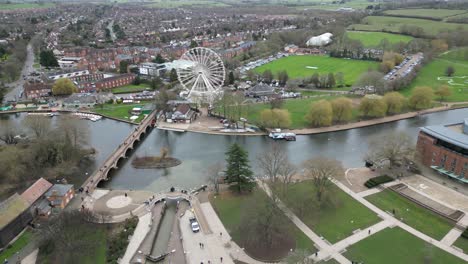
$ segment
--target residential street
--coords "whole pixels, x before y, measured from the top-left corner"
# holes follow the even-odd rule
[[[34,62],[34,50],[30,42],[27,46],[27,57],[24,65],[18,80],[14,82],[7,84],[7,85],[11,90],[6,94],[4,98],[4,102],[13,101],[17,101],[20,99],[19,97],[23,89],[23,86],[25,82],[23,76],[29,76],[34,70],[33,66]]]

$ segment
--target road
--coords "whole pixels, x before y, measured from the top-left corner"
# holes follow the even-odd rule
[[[4,98],[4,102],[6,102],[10,100],[14,100],[17,101],[22,90],[23,90],[23,86],[25,82],[23,76],[29,76],[30,73],[34,71],[33,65],[34,63],[34,51],[32,45],[29,43],[27,46],[27,57],[20,75],[18,80],[14,82],[7,84],[7,85],[11,90],[6,94]]]
[[[111,40],[114,41],[116,40],[116,36],[114,31],[113,28],[114,20],[113,20],[108,24],[107,28],[108,28],[110,32]]]

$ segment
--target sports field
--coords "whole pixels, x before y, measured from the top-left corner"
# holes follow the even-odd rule
[[[448,85],[451,89],[452,95],[445,99],[445,101],[456,102],[464,102],[468,101],[468,48],[460,49],[453,50],[442,55],[423,67],[418,74],[418,75],[408,88],[404,89],[401,91],[404,95],[408,96],[415,87],[420,86],[428,86],[436,89],[442,85]],[[445,72],[448,66],[452,66],[455,70],[453,77],[446,77]],[[467,55],[465,58],[465,51]]]
[[[383,39],[387,39],[391,44],[402,42],[406,43],[410,42],[413,38],[409,36],[404,35],[387,33],[381,32],[376,32],[356,31],[347,31],[346,35],[351,39],[358,40],[366,47],[377,47]]]
[[[468,24],[449,23],[424,19],[410,18],[395,17],[385,16],[368,16],[363,19],[360,24],[353,24],[348,27],[349,30],[362,31],[383,31],[396,33],[400,33],[401,26],[405,25],[409,25],[421,27],[424,31],[425,34],[431,35],[435,35],[441,31],[454,30],[461,27],[468,30]]]
[[[267,70],[271,70],[275,76],[279,71],[286,70],[290,79],[301,78],[312,76],[314,73],[323,74],[343,72],[345,84],[351,85],[358,79],[361,74],[370,68],[375,69],[378,67],[378,63],[370,61],[354,60],[335,58],[324,56],[303,55],[305,56],[291,56],[282,58],[256,68],[255,71],[260,74]]]
[[[424,18],[429,17],[437,19],[442,19],[451,16],[459,15],[460,14],[467,13],[468,11],[466,10],[460,10],[440,9],[399,9],[395,10],[390,10],[384,11],[384,14],[389,15],[393,15],[411,17],[420,17]]]
[[[387,228],[357,243],[350,246],[344,254],[350,260],[359,263],[376,263],[383,264],[406,263],[423,263],[444,264],[448,263],[452,264],[465,263],[463,260],[449,253],[429,244],[398,227],[393,228]]]

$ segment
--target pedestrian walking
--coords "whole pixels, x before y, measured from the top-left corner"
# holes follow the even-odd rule
[[[222,236],[222,232],[220,232],[220,236]]]
[[[202,243],[200,241],[199,246],[201,249],[202,247]]]
[[[223,261],[223,257],[220,257],[220,261],[222,264]]]
[[[371,234],[371,230],[369,228],[368,233],[369,236]]]
[[[127,195],[129,194],[125,193],[125,197],[129,196]]]

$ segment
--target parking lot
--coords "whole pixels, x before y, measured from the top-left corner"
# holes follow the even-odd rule
[[[384,80],[388,81],[387,80],[391,81],[396,79],[405,77],[406,76],[413,71],[416,66],[421,64],[423,57],[423,53],[418,53],[413,55],[408,56],[398,65],[388,73],[384,76]]]

